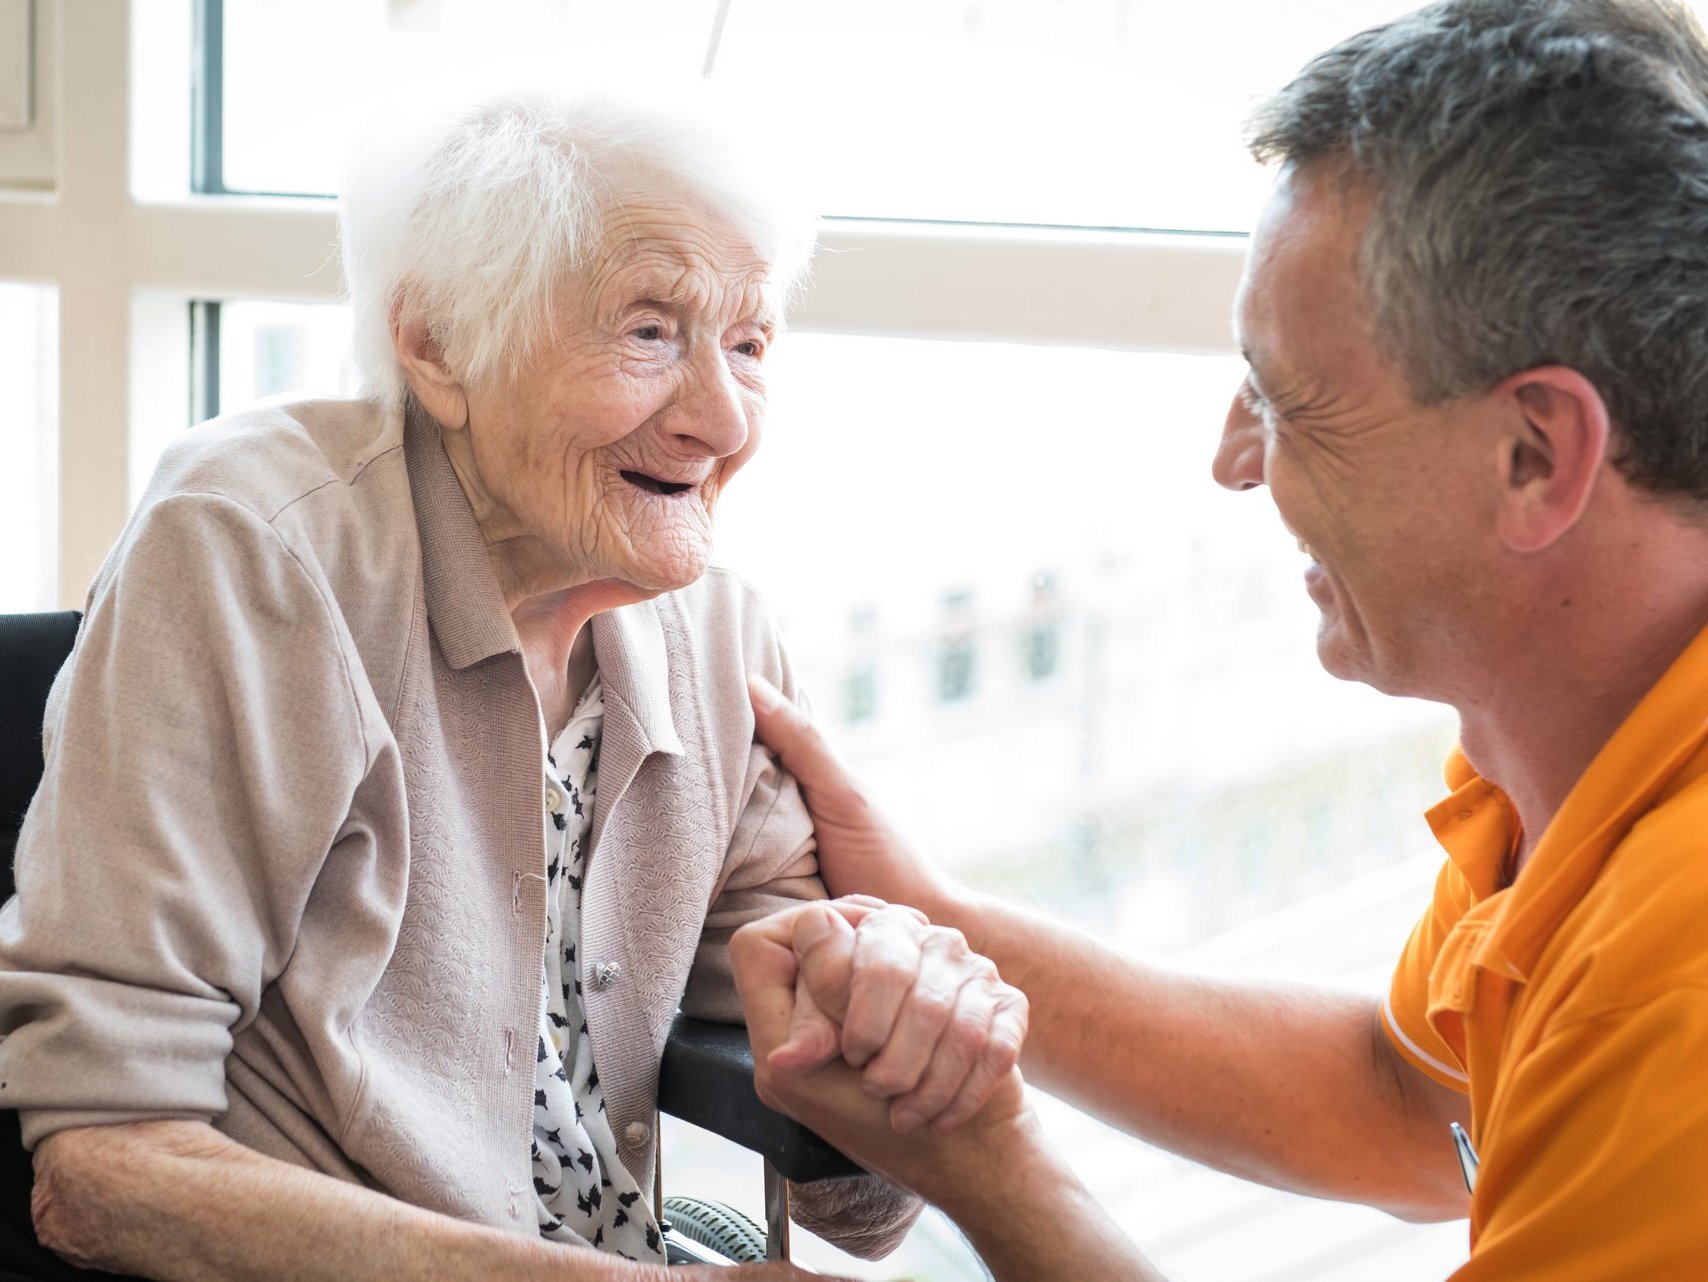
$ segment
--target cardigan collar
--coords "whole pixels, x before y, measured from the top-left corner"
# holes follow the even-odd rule
[[[661,600],[651,600],[595,614],[590,622],[596,662],[603,684],[607,707],[607,731],[611,728],[614,714],[632,721],[636,747],[642,756],[656,751],[678,756],[683,749],[671,710],[670,664],[662,614],[669,606]]]
[[[466,496],[445,451],[437,425],[419,412],[405,412],[404,444],[414,510],[421,543],[425,595],[429,624],[450,667],[461,670],[498,654],[519,651],[519,641],[490,562],[485,541]]]
[[[461,670],[501,653],[519,652],[519,642],[496,579],[478,523],[443,446],[438,427],[420,413],[405,414],[405,451],[421,547],[429,624],[450,667]],[[677,755],[683,750],[671,713],[669,660],[659,602],[648,601],[595,615],[590,623],[596,659],[607,697],[607,726],[620,745],[619,757],[633,756],[635,763],[654,751]]]

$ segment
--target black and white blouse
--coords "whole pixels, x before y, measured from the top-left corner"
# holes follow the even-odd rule
[[[629,1259],[662,1263],[664,1256],[653,1209],[620,1158],[607,1114],[582,1005],[577,959],[581,936],[581,904],[603,722],[602,684],[596,676],[548,753],[546,765],[547,937],[544,961],[545,1008],[536,1051],[534,1129],[531,1151],[536,1207],[542,1237],[570,1243],[581,1241]]]

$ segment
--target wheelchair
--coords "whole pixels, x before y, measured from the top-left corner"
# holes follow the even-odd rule
[[[788,1185],[862,1175],[857,1165],[809,1131],[760,1103],[754,1088],[752,1058],[746,1029],[677,1016],[664,1052],[659,1084],[658,1110],[734,1142],[762,1159],[766,1223],[762,1228],[741,1213],[715,1202],[687,1196],[663,1196],[662,1151],[655,1152],[654,1200],[670,1264],[725,1264],[789,1258]],[[22,819],[43,773],[40,732],[48,689],[75,643],[80,614],[69,612],[0,615],[0,903],[13,895],[13,859]],[[74,1268],[41,1246],[34,1235],[29,1206],[33,1175],[30,1156],[22,1146],[17,1112],[0,1109],[0,1282],[126,1282],[112,1274]]]

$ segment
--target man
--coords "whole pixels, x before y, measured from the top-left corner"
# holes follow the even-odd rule
[[[1021,1064],[1034,1081],[1152,1141],[1251,1179],[1424,1219],[1470,1215],[1471,1256],[1455,1280],[1703,1277],[1708,1271],[1708,857],[1708,47],[1684,7],[1658,0],[1447,0],[1324,53],[1258,114],[1253,152],[1281,170],[1253,240],[1235,319],[1249,371],[1226,421],[1213,472],[1234,490],[1265,486],[1311,559],[1303,585],[1320,610],[1319,657],[1331,674],[1456,707],[1463,731],[1445,770],[1451,795],[1427,816],[1449,858],[1382,1001],[1167,976],[1055,923],[950,885],[894,838],[792,705],[757,690],[761,732],[807,789],[829,887],[909,903],[965,934],[1031,1000],[1031,1035]],[[933,1048],[908,1045],[917,992],[892,953],[882,983],[845,1009],[847,976],[877,974],[858,928],[812,906],[741,936],[736,960],[766,1096],[949,1211],[1002,1279],[1157,1277],[1042,1140],[1010,1073],[977,1113],[932,1094]],[[930,1096],[888,1118],[865,1094]],[[904,1110],[937,1116],[931,1130],[902,1132]]]

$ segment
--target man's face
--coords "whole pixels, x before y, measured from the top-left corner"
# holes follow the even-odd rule
[[[1486,398],[1461,398],[1426,408],[1416,405],[1396,364],[1380,350],[1357,267],[1371,201],[1366,188],[1343,180],[1338,169],[1284,172],[1256,230],[1236,305],[1236,329],[1250,369],[1229,410],[1213,469],[1219,483],[1238,490],[1267,484],[1282,517],[1309,557],[1303,585],[1320,610],[1317,653],[1328,672],[1394,693],[1451,700],[1475,651],[1479,603],[1492,590],[1483,572],[1491,555],[1496,453]]]

